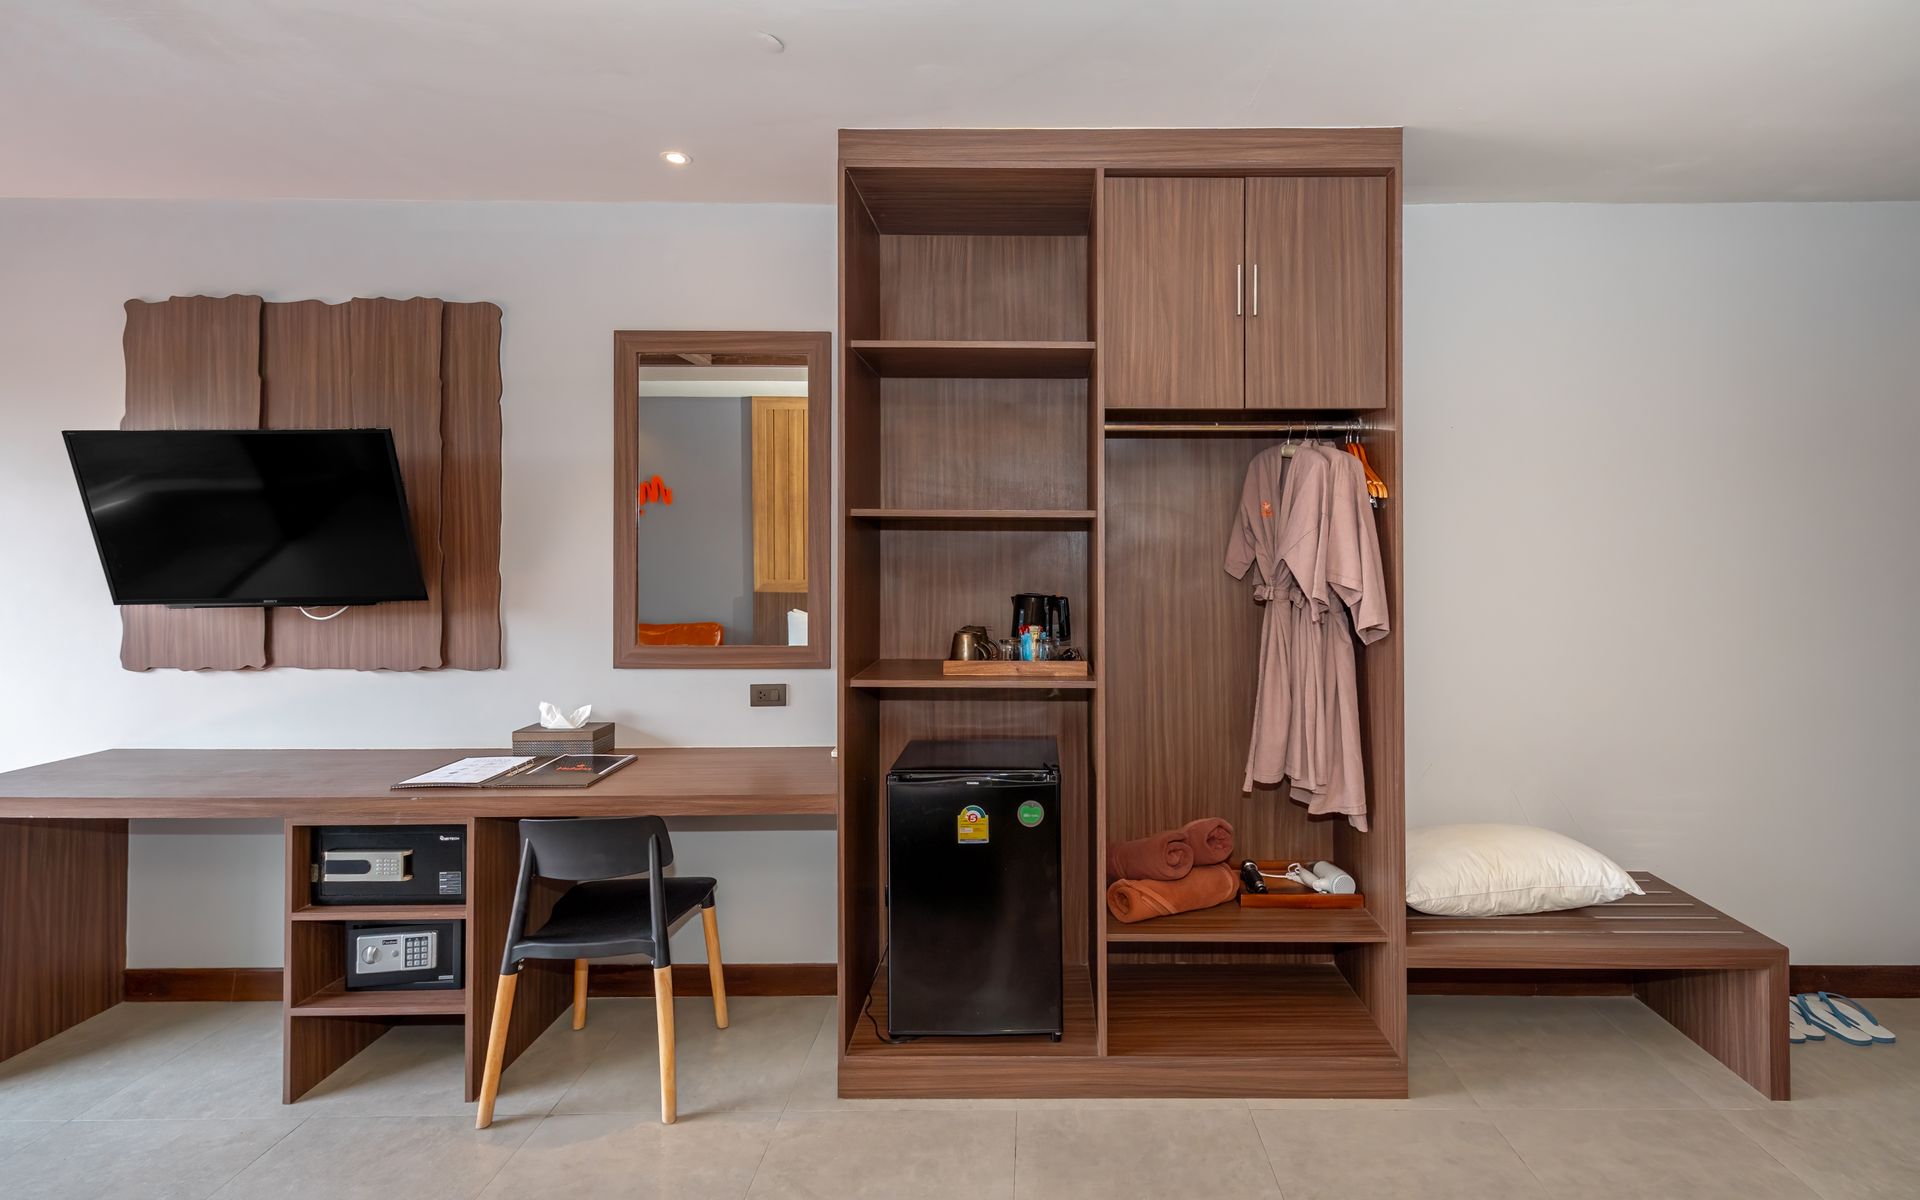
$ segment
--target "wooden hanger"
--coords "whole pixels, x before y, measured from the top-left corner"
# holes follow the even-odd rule
[[[1388,488],[1371,465],[1362,446],[1357,442],[1350,440],[1345,444],[1346,451],[1355,456],[1363,467],[1367,482],[1368,495],[1373,506],[1378,507],[1380,503],[1388,498]]]

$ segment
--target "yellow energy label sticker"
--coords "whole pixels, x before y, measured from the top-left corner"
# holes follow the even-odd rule
[[[984,809],[977,805],[969,805],[961,810],[957,822],[957,842],[962,844],[971,843],[987,843],[989,839],[989,824],[988,815]]]

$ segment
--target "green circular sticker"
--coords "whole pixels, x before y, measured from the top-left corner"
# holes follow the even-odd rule
[[[1031,828],[1040,825],[1044,817],[1044,809],[1040,803],[1033,801],[1027,801],[1020,804],[1017,809],[1017,818],[1023,826]]]

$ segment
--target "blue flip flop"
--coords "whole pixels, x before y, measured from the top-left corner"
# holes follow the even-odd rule
[[[1817,1004],[1818,996],[1814,993],[1802,993],[1791,998],[1804,1018],[1812,1027],[1851,1045],[1860,1046],[1869,1046],[1873,1044],[1873,1039],[1858,1029],[1851,1020],[1823,1004]]]
[[[1894,1033],[1878,1022],[1877,1018],[1859,1002],[1843,995],[1823,991],[1818,994],[1818,998],[1827,1009],[1849,1025],[1855,1034],[1867,1037],[1871,1042],[1892,1043],[1896,1040]]]
[[[1872,1046],[1875,1040],[1856,1021],[1827,1002],[1825,993],[1803,993],[1793,998],[1806,1020],[1815,1027],[1850,1045],[1859,1046]]]

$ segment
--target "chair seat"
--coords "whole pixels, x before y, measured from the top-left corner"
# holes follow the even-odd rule
[[[648,880],[641,878],[576,883],[559,898],[547,922],[511,945],[511,958],[588,958],[633,955],[655,956]],[[669,926],[687,913],[708,903],[715,891],[717,880],[710,877],[670,877],[662,880],[666,911],[664,923]]]

